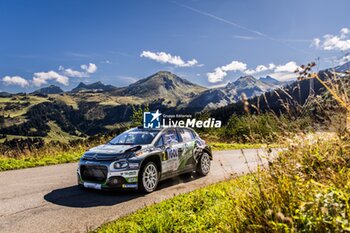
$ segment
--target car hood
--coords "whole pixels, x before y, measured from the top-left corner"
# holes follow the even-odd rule
[[[104,154],[114,154],[112,155],[119,154],[123,154],[127,150],[135,147],[139,145],[119,145],[103,144],[105,145],[100,145],[91,149],[87,151],[87,153]],[[141,145],[142,149],[147,147],[147,145]]]
[[[114,161],[120,159],[125,159],[131,157],[129,156],[133,156],[132,153],[128,153],[127,150],[134,148],[137,149],[135,150],[140,150],[148,147],[150,145],[115,145],[105,144],[92,148],[86,152],[84,154],[82,158],[83,160],[102,161]]]

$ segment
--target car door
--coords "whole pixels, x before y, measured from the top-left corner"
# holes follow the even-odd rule
[[[180,164],[180,158],[183,152],[183,145],[180,141],[179,135],[175,129],[168,129],[162,134],[162,138],[164,145],[164,154],[162,162],[162,173],[165,175],[169,175],[169,174],[177,172]]]
[[[188,129],[184,128],[179,128],[178,130],[180,137],[181,142],[182,140],[183,151],[180,156],[179,159],[180,160],[179,169],[181,171],[189,169],[192,169],[193,167],[196,163],[194,157],[195,141],[195,137],[192,132]]]

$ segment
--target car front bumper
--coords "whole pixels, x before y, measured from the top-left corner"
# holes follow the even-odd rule
[[[128,168],[123,170],[115,170],[111,169],[111,163],[106,162],[102,162],[94,163],[87,161],[81,161],[77,170],[78,185],[82,187],[94,189],[108,190],[129,189],[138,189],[138,172],[139,174],[138,165],[132,168]]]

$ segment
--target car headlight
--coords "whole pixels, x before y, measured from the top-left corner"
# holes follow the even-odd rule
[[[126,161],[118,161],[120,162],[115,162],[113,165],[114,169],[120,169],[128,167],[128,162]]]

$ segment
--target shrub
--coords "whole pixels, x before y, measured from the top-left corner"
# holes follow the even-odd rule
[[[272,143],[283,137],[288,137],[294,133],[306,130],[310,131],[312,123],[312,119],[308,117],[299,118],[293,121],[283,115],[277,116],[272,113],[264,113],[266,114],[254,115],[256,114],[247,115],[243,115],[239,116],[235,114],[231,116],[227,124],[219,130],[217,132],[220,138],[222,138],[227,141],[242,142],[269,143]],[[310,126],[309,128],[306,126]]]

